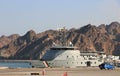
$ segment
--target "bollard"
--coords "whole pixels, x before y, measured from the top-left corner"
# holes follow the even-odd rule
[[[67,76],[67,72],[66,71],[63,75],[63,76]]]
[[[45,69],[42,70],[42,75],[45,75]]]

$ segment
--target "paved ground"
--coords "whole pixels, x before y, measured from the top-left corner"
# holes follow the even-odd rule
[[[0,69],[0,76],[65,76],[62,74],[67,73],[67,76],[120,76],[120,68],[116,68],[115,70],[101,70],[98,68],[44,68],[46,69],[42,68],[28,68],[22,69],[24,68],[21,68],[17,69]],[[38,75],[30,75],[33,73],[40,74]],[[42,74],[45,73],[44,75]]]

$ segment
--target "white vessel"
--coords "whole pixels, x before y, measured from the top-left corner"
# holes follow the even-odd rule
[[[97,66],[102,63],[103,63],[103,59],[101,59],[99,55],[97,53],[93,52],[90,53],[90,52],[79,53],[81,52],[75,47],[62,46],[60,47],[53,47],[49,50],[48,51],[42,58],[42,61],[45,61],[48,66],[51,67],[74,67],[89,66]]]
[[[65,35],[64,30],[63,32],[64,28],[62,31],[60,30],[62,38],[61,43],[63,45],[56,45],[49,49],[44,55],[41,59],[43,62],[44,60],[44,65],[45,63],[46,67],[74,67],[89,66],[97,66],[105,61],[103,60],[104,56],[105,55],[99,55],[95,52],[79,52],[81,51],[76,48],[78,47],[74,47],[71,42],[69,45],[70,46],[66,46],[64,42],[65,42],[65,39],[63,35]]]

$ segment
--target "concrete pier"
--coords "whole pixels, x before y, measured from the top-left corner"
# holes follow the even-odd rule
[[[59,76],[64,76],[64,73],[67,73],[67,76],[120,76],[120,68],[116,68],[115,70],[101,70],[98,68],[18,68],[20,69],[17,68],[15,69],[1,69],[0,72],[0,76]],[[45,74],[43,75],[42,72],[44,70],[45,70]],[[32,75],[33,74],[35,75]]]

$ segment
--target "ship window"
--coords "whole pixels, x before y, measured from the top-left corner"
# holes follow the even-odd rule
[[[83,63],[82,61],[81,64]]]
[[[67,58],[69,57],[68,55]]]
[[[77,63],[78,65],[78,62]]]
[[[95,63],[96,65],[96,62]]]
[[[67,63],[68,65],[68,62]]]
[[[73,61],[72,64],[74,63]]]

